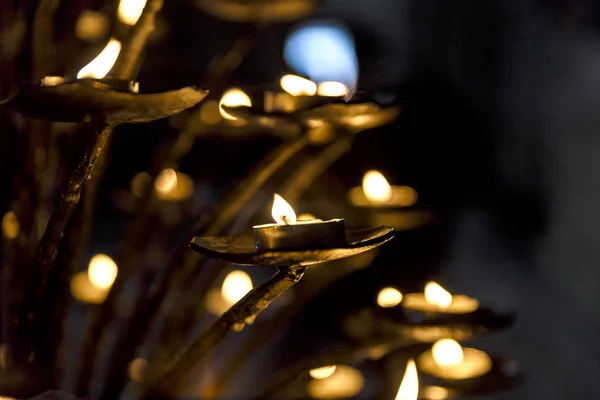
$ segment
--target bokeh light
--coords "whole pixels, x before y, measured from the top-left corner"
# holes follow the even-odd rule
[[[343,83],[348,88],[354,88],[358,78],[358,60],[356,55],[354,41],[350,30],[343,25],[333,21],[312,21],[297,28],[289,35],[284,48],[284,56],[288,65],[297,72],[317,83],[328,81]]]

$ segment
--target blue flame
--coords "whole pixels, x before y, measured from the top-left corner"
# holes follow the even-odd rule
[[[326,81],[335,81],[343,83],[352,90],[355,86],[358,76],[358,64],[353,37],[347,28],[340,24],[327,21],[313,21],[296,29],[289,35],[284,48],[284,57],[288,65],[298,73],[305,76],[318,83]]]

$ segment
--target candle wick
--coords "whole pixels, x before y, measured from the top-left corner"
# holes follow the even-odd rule
[[[282,218],[285,224],[288,225],[289,225],[288,219],[287,215],[283,215]]]

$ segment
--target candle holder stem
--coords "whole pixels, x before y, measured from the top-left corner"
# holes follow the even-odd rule
[[[113,67],[111,75],[115,78],[126,79],[133,76],[147,42],[155,28],[156,16],[163,6],[164,0],[149,0],[145,6],[142,14],[136,24],[129,39],[126,44],[120,56]]]
[[[68,224],[79,202],[84,185],[89,178],[106,146],[111,133],[113,129],[113,125],[98,123],[93,136],[84,155],[72,174],[66,187],[63,191],[56,206],[49,220],[45,231],[38,247],[33,277],[30,281],[25,291],[28,295],[25,302],[21,322],[26,333],[22,338],[26,340],[32,340],[35,334],[38,315],[40,308],[44,303],[47,292],[47,285],[49,277],[52,272],[59,245]],[[33,343],[26,342],[30,346],[34,346]]]
[[[190,371],[197,363],[203,359],[220,344],[224,341],[231,332],[241,330],[245,324],[253,323],[256,317],[267,308],[270,303],[300,281],[306,270],[304,266],[292,266],[290,267],[279,267],[277,273],[262,284],[251,291],[243,298],[226,312],[184,350],[172,359],[167,365],[166,369],[155,381],[154,387],[167,393],[172,393],[186,373]]]

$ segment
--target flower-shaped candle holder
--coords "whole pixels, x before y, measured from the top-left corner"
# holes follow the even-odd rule
[[[375,338],[402,337],[408,342],[425,342],[432,343],[439,339],[450,338],[457,340],[467,340],[507,329],[514,325],[515,315],[511,313],[500,313],[488,307],[482,307],[471,313],[463,314],[437,314],[434,318],[415,320],[410,320],[400,308],[393,308],[384,308],[364,309],[346,319],[344,324],[346,333],[353,339],[360,341],[371,340]]]
[[[325,104],[319,104],[290,113],[267,113],[255,107],[232,107],[222,106],[226,112],[238,118],[257,125],[264,129],[277,129],[284,127],[291,130],[293,126],[300,126],[309,129],[319,128],[328,124],[336,128],[343,129],[354,133],[384,125],[392,121],[398,116],[400,111],[400,107],[392,107],[384,108],[373,102],[356,103],[334,102],[329,101]]]
[[[349,257],[375,248],[392,239],[395,231],[391,228],[383,226],[371,229],[355,230],[345,230],[345,243],[324,248],[315,249],[312,245],[302,249],[288,250],[284,249],[274,250],[260,250],[256,248],[253,232],[245,232],[235,236],[227,237],[194,237],[190,244],[191,248],[201,254],[235,264],[253,266],[251,265],[272,267],[281,266],[306,266]]]

